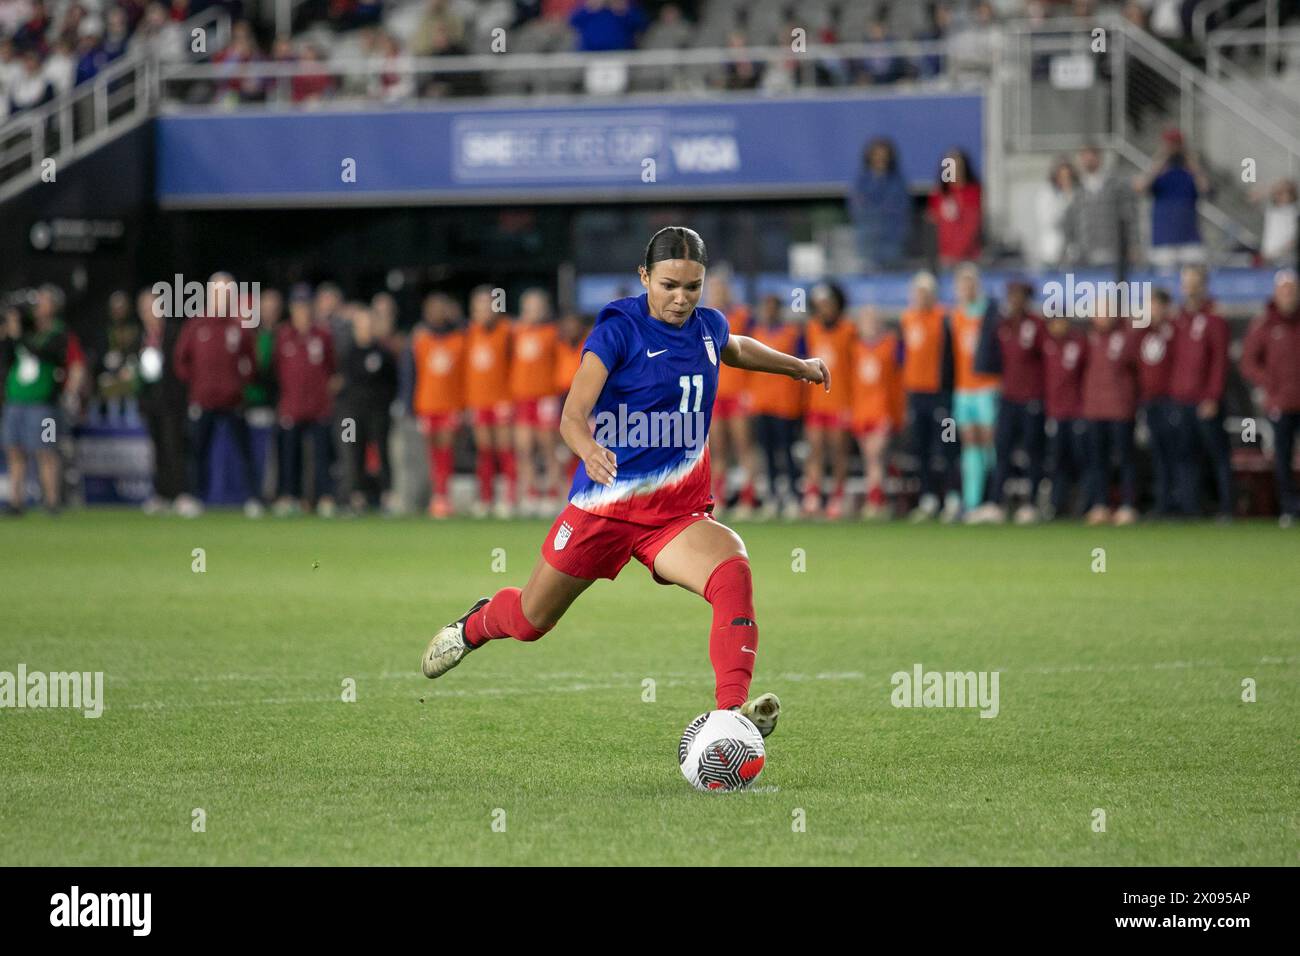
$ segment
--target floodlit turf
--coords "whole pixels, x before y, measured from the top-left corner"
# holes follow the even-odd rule
[[[98,511],[0,523],[0,671],[105,671],[107,707],[99,720],[64,710],[0,710],[0,864],[1295,864],[1299,861],[1300,533],[1263,523],[1119,529],[742,524],[754,566],[761,641],[754,692],[777,691],[786,708],[755,792],[717,795],[692,792],[676,768],[677,737],[690,719],[713,706],[706,603],[681,590],[656,586],[638,563],[586,593],[559,627],[534,645],[497,641],[436,683],[422,678],[417,664],[428,635],[479,596],[525,580],[547,526],[543,522],[263,519],[216,513],[194,521]],[[919,663],[928,671],[999,671],[999,715],[983,720],[974,710],[893,708],[890,677]],[[1242,679],[1256,680],[1258,702],[1243,703]],[[1106,573],[1093,573],[1094,548],[1105,548]],[[192,571],[194,548],[205,549],[206,573]],[[194,808],[206,812],[206,832],[192,832]],[[356,703],[342,701],[345,678],[355,679]],[[792,571],[793,549],[804,549],[806,572]],[[1095,809],[1105,810],[1105,833],[1094,832]]]

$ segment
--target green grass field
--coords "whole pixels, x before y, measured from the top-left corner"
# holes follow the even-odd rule
[[[761,642],[754,691],[777,691],[785,709],[755,791],[705,795],[689,789],[676,767],[676,740],[690,719],[713,706],[706,603],[681,590],[656,586],[638,563],[588,591],[558,628],[534,645],[497,641],[437,683],[420,676],[417,661],[429,634],[480,595],[525,580],[547,526],[543,522],[434,524],[423,520],[248,520],[230,513],[187,521],[102,511],[0,523],[0,671],[105,671],[106,710],[98,720],[67,710],[0,710],[0,864],[867,864],[1294,865],[1300,862],[1300,587],[1300,538],[1269,523],[1135,528],[740,525],[754,564]],[[890,676],[919,662],[928,670],[1000,671],[1000,715],[982,720],[974,710],[893,708]],[[1257,702],[1242,702],[1242,679],[1257,681]],[[1105,548],[1107,573],[1093,573],[1093,548]],[[193,548],[205,549],[206,573],[192,572]],[[492,572],[495,548],[504,549],[507,573]],[[206,832],[192,831],[193,809],[206,812]],[[792,571],[794,548],[805,550],[806,572]],[[356,702],[342,701],[345,678],[355,679]],[[1106,811],[1105,833],[1093,832],[1095,808]],[[655,701],[642,701],[645,679],[655,680]]]

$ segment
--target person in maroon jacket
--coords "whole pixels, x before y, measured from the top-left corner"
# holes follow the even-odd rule
[[[274,373],[279,386],[279,399],[277,411],[280,471],[279,492],[275,510],[280,515],[292,513],[296,500],[305,510],[308,505],[303,495],[303,444],[310,443],[313,463],[313,490],[317,512],[326,518],[334,514],[334,502],[329,473],[330,455],[330,425],[332,420],[333,398],[340,386],[332,334],[328,325],[314,321],[310,289],[300,285],[291,292],[288,323],[282,323],[277,330],[273,362]]]
[[[1153,514],[1160,517],[1169,516],[1176,500],[1174,490],[1179,464],[1176,422],[1177,415],[1169,395],[1169,387],[1172,370],[1172,351],[1170,347],[1175,329],[1171,320],[1172,298],[1163,288],[1152,291],[1149,326],[1137,331],[1139,343],[1139,393],[1142,411],[1149,436],[1154,485]]]
[[[233,297],[226,290],[232,288],[233,279],[227,274],[217,273],[208,281],[206,314],[188,320],[183,324],[176,346],[174,362],[176,375],[187,387],[191,426],[190,488],[200,502],[205,499],[210,468],[210,451],[217,423],[224,422],[238,454],[247,496],[244,507],[249,518],[262,515],[262,505],[258,497],[250,433],[243,411],[244,387],[254,376],[254,341],[230,306]],[[196,503],[182,512],[189,516],[196,515],[202,506]]]
[[[1051,483],[1052,517],[1059,517],[1067,512],[1072,484],[1081,482],[1087,471],[1087,424],[1082,415],[1082,378],[1086,359],[1087,339],[1084,332],[1064,317],[1054,317],[1047,324],[1047,333],[1042,346],[1044,370],[1044,407],[1046,419],[1048,473]]]
[[[1002,393],[995,426],[995,469],[991,491],[993,504],[1000,509],[1004,502],[1004,487],[1010,475],[1012,454],[1017,447],[1022,447],[1028,460],[1026,475],[1029,481],[1029,493],[1015,513],[1017,524],[1032,523],[1038,519],[1037,492],[1042,479],[1045,438],[1044,401],[1044,365],[1043,346],[1048,334],[1044,322],[1031,308],[1032,287],[1025,281],[1013,280],[1007,284],[1005,308],[986,319],[975,364],[977,371],[1002,375]]]
[[[1179,495],[1182,511],[1190,515],[1200,515],[1200,480],[1203,455],[1210,459],[1217,490],[1220,520],[1230,520],[1233,508],[1230,451],[1224,425],[1223,399],[1227,378],[1229,333],[1226,321],[1216,313],[1207,293],[1205,269],[1199,265],[1182,269],[1181,280],[1184,304],[1174,323],[1170,396],[1176,407],[1180,444]]]
[[[1292,465],[1295,433],[1300,426],[1300,287],[1295,270],[1279,271],[1275,278],[1274,295],[1261,315],[1252,323],[1245,340],[1240,366],[1244,377],[1263,392],[1262,406],[1272,425],[1274,437],[1274,466],[1281,511],[1280,526],[1289,527],[1300,513],[1300,502],[1294,482]]]
[[[1138,392],[1138,340],[1132,329],[1109,314],[1104,301],[1099,301],[1087,337],[1087,352],[1082,387],[1083,415],[1088,423],[1089,476],[1087,524],[1102,524],[1110,520],[1110,481],[1113,465],[1119,465],[1121,505],[1112,516],[1116,525],[1135,523],[1136,474],[1134,448],[1134,429]]]

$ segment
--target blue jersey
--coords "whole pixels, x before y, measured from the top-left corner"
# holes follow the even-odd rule
[[[595,353],[609,372],[607,381],[592,411],[595,441],[615,452],[618,476],[611,487],[594,482],[580,463],[570,491],[570,502],[584,511],[651,525],[712,507],[707,437],[718,383],[719,361],[730,336],[727,321],[718,310],[698,307],[679,328],[651,317],[645,295],[613,301],[602,309],[582,351]]]

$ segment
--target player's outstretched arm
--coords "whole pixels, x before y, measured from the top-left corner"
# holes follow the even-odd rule
[[[589,422],[592,411],[608,378],[608,371],[599,357],[594,352],[588,351],[583,354],[580,366],[573,379],[562,412],[560,427],[561,436],[569,448],[583,463],[589,478],[603,485],[612,485],[617,473],[617,462],[615,454],[597,443],[592,435]]]
[[[819,358],[801,359],[776,350],[751,337],[732,334],[722,353],[723,364],[747,370],[786,375],[801,381],[823,385],[826,391],[830,392],[830,373],[824,362]]]

